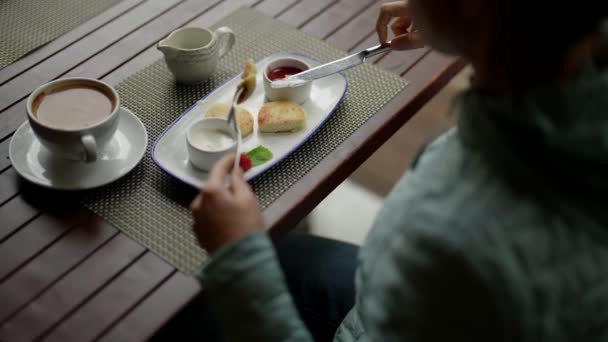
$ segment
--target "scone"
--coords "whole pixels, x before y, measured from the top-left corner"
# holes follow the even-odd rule
[[[258,116],[258,123],[260,131],[268,133],[283,132],[295,132],[305,127],[306,123],[306,114],[303,108],[299,105],[290,101],[281,101],[279,102],[267,102],[260,110]]]
[[[242,137],[246,137],[253,132],[253,116],[250,112],[243,108],[237,105],[235,115],[238,126]],[[227,119],[227,116],[230,109],[230,105],[218,103],[211,106],[208,110],[205,116],[212,118],[222,118]]]

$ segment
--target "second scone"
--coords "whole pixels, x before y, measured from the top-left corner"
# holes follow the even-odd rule
[[[280,132],[297,131],[305,127],[306,123],[306,113],[300,105],[290,101],[281,101],[277,102],[267,102],[260,110],[258,116],[258,124],[261,132],[272,133]]]
[[[242,137],[246,137],[253,132],[253,116],[250,112],[243,108],[237,105],[235,115],[238,126]],[[211,106],[206,113],[206,117],[221,118],[226,119],[230,109],[230,105],[218,103]]]

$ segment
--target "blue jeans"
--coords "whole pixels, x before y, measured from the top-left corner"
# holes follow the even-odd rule
[[[355,292],[354,283],[358,246],[299,233],[291,233],[276,243],[275,247],[289,287],[301,317],[316,341],[332,341],[337,328],[354,304]],[[217,322],[212,307],[208,306],[204,292],[195,299],[153,337],[152,341],[182,340],[193,341],[225,341],[222,331],[221,322]]]
[[[286,278],[289,289],[293,297],[301,317],[316,341],[332,341],[338,327],[349,311],[353,308],[355,296],[354,278],[357,265],[358,246],[300,233],[293,233],[278,242],[276,246],[278,256]]]

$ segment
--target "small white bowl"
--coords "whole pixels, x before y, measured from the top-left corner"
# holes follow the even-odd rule
[[[228,154],[237,152],[237,138],[236,134],[230,127],[227,121],[221,118],[206,118],[192,124],[187,131],[186,136],[190,163],[197,168],[208,172],[218,160]],[[228,142],[228,138],[232,139],[232,143]]]
[[[271,101],[292,101],[299,104],[302,104],[308,100],[312,86],[312,81],[298,86],[289,88],[272,88],[271,85],[272,81],[268,78],[268,72],[276,68],[283,67],[296,67],[305,71],[311,68],[310,65],[303,61],[295,58],[281,58],[272,61],[265,66],[263,74],[264,88],[267,99]]]

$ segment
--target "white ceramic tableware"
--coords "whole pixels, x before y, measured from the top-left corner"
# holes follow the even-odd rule
[[[28,121],[34,133],[38,139],[46,148],[57,156],[65,159],[92,162],[96,160],[98,156],[98,151],[102,149],[112,138],[118,126],[120,106],[120,99],[118,93],[113,87],[106,83],[92,78],[81,78],[66,78],[60,79],[44,84],[32,92],[27,100],[26,109]],[[68,87],[72,84],[79,84],[94,87],[104,92],[107,96],[112,97],[112,101],[114,106],[110,115],[103,120],[91,126],[78,129],[65,129],[49,126],[43,123],[38,119],[33,111],[33,102],[41,95],[63,87]]]
[[[238,151],[245,153],[261,145],[269,149],[274,155],[273,159],[259,166],[252,168],[243,175],[248,180],[253,179],[278,163],[294,151],[315,133],[331,115],[339,105],[347,89],[347,78],[342,74],[336,74],[313,82],[309,100],[301,105],[307,114],[307,124],[302,130],[292,133],[260,133],[257,126],[257,117],[259,110],[266,101],[263,87],[257,87],[249,99],[245,102],[241,106],[252,113],[254,117],[254,132],[243,139]],[[160,135],[152,149],[152,157],[154,161],[163,171],[192,186],[198,188],[204,185],[208,176],[207,172],[194,167],[190,164],[187,146],[184,141],[186,133],[192,124],[202,119],[209,108],[216,103],[230,104],[237,84],[241,81],[239,73],[187,110]],[[297,58],[305,61],[312,66],[321,64],[316,60],[307,56],[294,53],[279,53],[263,59],[255,64],[259,70],[263,70],[268,63],[279,58]],[[262,82],[263,72],[258,72],[257,77],[258,84]]]
[[[146,129],[140,120],[126,108],[119,108],[119,122],[116,132],[108,143],[98,151],[98,157],[95,162],[87,163],[60,158],[43,146],[34,134],[32,127],[28,122],[23,123],[17,130],[10,141],[9,150],[10,160],[17,173],[32,183],[48,188],[59,190],[82,190],[94,188],[107,184],[116,180],[130,172],[140,161],[146,152],[148,139]]]
[[[275,88],[271,87],[272,80],[270,80],[268,74],[270,70],[282,67],[295,67],[305,71],[311,68],[309,63],[304,59],[298,56],[294,56],[290,57],[282,57],[271,60],[263,69],[263,83],[266,96],[270,101],[292,101],[301,105],[309,99],[313,82],[306,82],[300,85],[286,88]]]
[[[192,124],[186,133],[186,138],[189,160],[194,166],[202,170],[210,171],[214,164],[227,154],[237,152],[237,133],[233,130],[225,119],[217,118],[206,118]]]
[[[157,48],[164,54],[165,60],[170,70],[178,81],[187,84],[200,82],[206,79],[214,72],[219,60],[232,49],[235,42],[235,36],[231,29],[227,27],[221,27],[214,31],[203,28],[195,27],[185,27],[174,31],[158,43]]]

